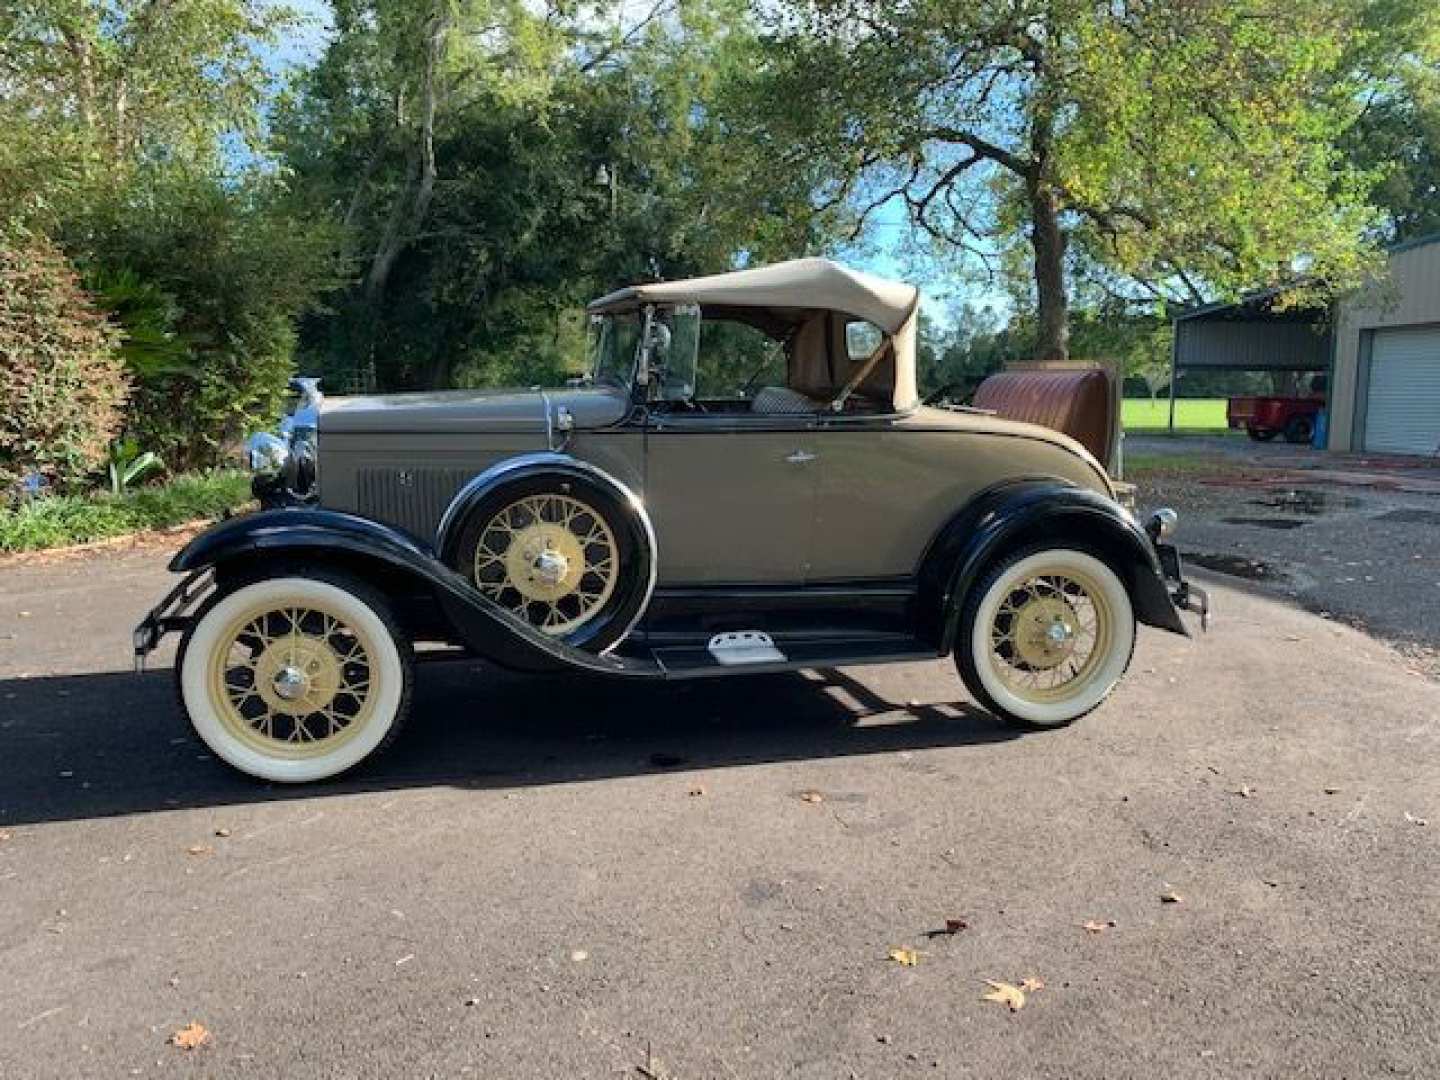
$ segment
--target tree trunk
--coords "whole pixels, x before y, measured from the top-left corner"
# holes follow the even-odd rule
[[[383,296],[391,270],[412,233],[422,225],[432,200],[437,173],[434,146],[435,123],[438,100],[438,70],[449,22],[443,14],[436,13],[427,25],[427,36],[422,84],[422,108],[416,146],[412,153],[406,184],[399,193],[385,232],[373,258],[365,283],[365,296],[373,303]]]
[[[1026,181],[1032,221],[1031,239],[1034,257],[1034,276],[1036,285],[1038,326],[1035,359],[1042,362],[1064,361],[1069,359],[1068,336],[1068,303],[1064,266],[1066,238],[1059,221],[1059,210],[1055,192],[1043,178],[1037,176]]]

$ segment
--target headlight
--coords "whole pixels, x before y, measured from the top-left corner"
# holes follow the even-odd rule
[[[1146,529],[1154,540],[1162,540],[1171,537],[1176,531],[1178,524],[1178,515],[1175,510],[1168,508],[1162,508],[1155,511],[1148,520]]]
[[[285,469],[290,457],[290,448],[285,440],[273,434],[262,432],[251,435],[246,444],[250,470],[257,475],[269,477],[277,476]]]

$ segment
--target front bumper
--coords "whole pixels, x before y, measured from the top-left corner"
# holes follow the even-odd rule
[[[153,609],[145,617],[132,633],[135,668],[137,672],[143,671],[146,657],[158,646],[163,637],[172,632],[183,632],[191,625],[195,607],[213,585],[213,570],[207,567],[188,575]]]

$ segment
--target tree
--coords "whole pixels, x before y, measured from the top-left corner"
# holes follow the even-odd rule
[[[1067,357],[1069,278],[1094,266],[1142,296],[1196,300],[1293,280],[1301,268],[1314,289],[1326,289],[1355,279],[1375,258],[1366,238],[1376,221],[1365,201],[1366,179],[1337,153],[1334,140],[1355,120],[1366,75],[1346,46],[1377,3],[1419,10],[1420,0],[1208,0],[1182,4],[1132,0],[1108,4],[1072,0],[786,0],[771,30],[767,77],[755,124],[790,146],[788,161],[826,160],[835,178],[826,202],[850,205],[860,225],[878,208],[898,200],[946,258],[1000,258],[1013,275],[1026,244],[1025,290],[1035,307],[1037,359]]]
[[[280,146],[302,196],[321,215],[340,220],[353,281],[329,299],[329,312],[307,318],[301,334],[309,364],[335,388],[400,388],[559,380],[580,361],[583,321],[575,316],[584,301],[623,282],[728,269],[742,253],[755,260],[817,247],[818,225],[806,211],[813,187],[811,170],[757,183],[754,146],[727,137],[726,96],[753,65],[755,36],[742,0],[659,0],[643,8],[616,2],[578,16],[571,9],[473,0],[425,9],[400,0],[345,0],[336,7],[336,35],[276,120]]]
[[[5,121],[6,144],[0,151],[0,216],[32,215],[47,223],[63,216],[68,205],[88,199],[94,191],[115,192],[143,163],[214,171],[261,136],[263,107],[273,80],[266,67],[266,53],[296,18],[287,8],[255,0],[14,0],[0,7],[0,120]]]

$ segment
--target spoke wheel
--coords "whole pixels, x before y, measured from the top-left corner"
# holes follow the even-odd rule
[[[413,659],[407,636],[391,614],[385,597],[370,585],[342,572],[307,566],[284,575],[236,584],[210,598],[187,632],[177,658],[176,673],[182,703],[196,732],[219,757],[245,773],[269,781],[300,782],[329,778],[351,768],[394,739],[409,708]]]
[[[272,607],[263,601],[236,615],[222,633],[220,646],[213,650],[210,670],[211,692],[224,722],[235,737],[270,755],[294,758],[314,757],[329,753],[362,728],[375,707],[372,684],[374,646],[365,634],[338,614],[322,607],[300,606]]]
[[[1002,719],[1033,728],[1065,725],[1102,703],[1128,667],[1135,640],[1135,619],[1127,588],[1112,568],[1092,554],[1074,549],[1044,547],[1005,557],[976,584],[962,608],[961,635],[955,659],[962,679],[975,698]]]
[[[523,496],[499,509],[481,529],[474,553],[473,578],[478,590],[545,633],[556,636],[568,635],[593,618],[608,602],[615,591],[619,569],[619,549],[613,532],[598,509],[571,495],[546,493]]]
[[[1101,588],[1086,576],[1071,569],[1064,573],[1037,574],[1020,581],[1003,597],[990,623],[990,663],[995,674],[1015,693],[1034,703],[1060,702],[1078,693],[1096,673],[1113,637],[1115,616]]]

